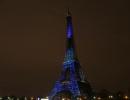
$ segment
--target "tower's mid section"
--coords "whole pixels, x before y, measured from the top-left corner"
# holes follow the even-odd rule
[[[51,92],[49,96],[49,100],[89,100],[92,95],[92,92],[91,87],[84,74],[82,70],[76,54],[74,42],[73,30],[72,19],[70,12],[68,10],[68,14],[66,18],[67,20],[67,25],[66,34],[67,40],[65,56],[63,64],[63,68],[62,70],[61,77],[56,82],[54,87]]]

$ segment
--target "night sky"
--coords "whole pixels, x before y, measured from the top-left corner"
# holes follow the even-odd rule
[[[66,24],[66,10],[69,5],[72,13],[74,30],[76,48],[77,50],[77,54],[83,69],[86,72],[87,78],[94,90],[100,90],[105,88],[111,91],[126,90],[130,87],[130,31],[129,27],[130,23],[129,17],[130,17],[128,0],[73,0],[69,1],[65,0],[0,0],[0,95],[8,95],[12,94],[17,95],[46,95],[50,92],[54,85],[55,81],[59,78],[65,51],[66,33],[65,34]]]

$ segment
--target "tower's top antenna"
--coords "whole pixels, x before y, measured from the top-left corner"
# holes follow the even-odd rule
[[[67,11],[67,16],[71,16],[70,8],[68,8]]]

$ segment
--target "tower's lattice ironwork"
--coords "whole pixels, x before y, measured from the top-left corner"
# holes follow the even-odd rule
[[[68,14],[66,18],[67,20],[67,26],[66,33],[67,41],[67,45],[66,49],[65,56],[63,64],[63,68],[62,71],[61,76],[58,81],[56,81],[55,85],[49,96],[49,100],[63,100],[61,99],[64,98],[70,98],[68,99],[63,99],[64,100],[88,100],[91,96],[92,91],[90,85],[86,79],[86,78],[82,70],[76,54],[74,42],[73,31],[72,18],[70,12],[68,12]]]

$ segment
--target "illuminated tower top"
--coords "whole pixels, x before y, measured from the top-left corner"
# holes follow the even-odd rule
[[[71,14],[68,8],[67,19],[67,38],[72,38],[73,37],[73,33],[72,20]]]
[[[71,14],[68,8],[67,18],[66,16],[67,23],[67,27],[66,32],[67,42],[66,40],[67,43],[66,52],[64,60],[64,62],[76,60],[77,59],[75,49],[74,38],[73,34],[73,30],[72,19]]]

